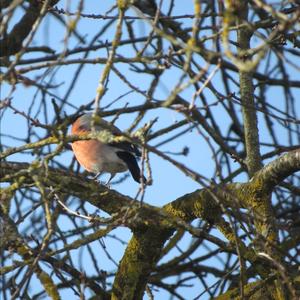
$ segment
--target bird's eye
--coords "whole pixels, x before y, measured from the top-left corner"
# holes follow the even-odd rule
[[[84,125],[80,125],[78,128],[78,130],[83,131],[87,130],[87,127]]]

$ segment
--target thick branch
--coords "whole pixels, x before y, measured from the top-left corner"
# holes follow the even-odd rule
[[[59,192],[74,196],[81,198],[88,199],[90,203],[110,214],[116,213],[127,207],[137,210],[140,206],[139,202],[99,184],[93,180],[87,180],[83,175],[73,175],[68,171],[48,168],[46,177],[46,170],[37,165],[35,170],[30,171],[40,175],[40,178],[45,186],[52,186]],[[247,200],[251,194],[250,189],[258,194],[269,193],[273,188],[287,177],[300,170],[300,147],[299,149],[289,152],[270,163],[257,172],[250,182],[246,183],[236,183],[225,186],[220,186],[216,185],[213,190],[221,194],[226,200],[226,206],[231,205],[227,196],[227,191],[238,191],[233,195],[241,202],[243,207],[249,207],[249,203]],[[212,221],[213,217],[217,215],[216,212],[218,205],[211,201],[211,196],[206,189],[198,190],[183,196],[172,202],[164,206],[164,211],[173,216],[189,222],[202,215],[204,219]],[[26,163],[6,162],[2,161],[0,182],[15,182],[15,176],[26,176],[24,183],[33,183],[28,170],[32,166]],[[154,213],[158,212],[157,208],[143,203],[143,209],[150,209]],[[211,216],[211,211],[215,212]],[[15,185],[14,188],[19,188]]]
[[[158,226],[151,226],[143,230],[139,229],[132,237],[120,264],[114,283],[112,293],[112,299],[136,300],[143,299],[143,296],[147,282],[151,272],[154,270],[165,242],[172,234],[173,230],[163,230]]]
[[[246,161],[250,177],[262,167],[261,157],[259,149],[259,140],[257,118],[255,107],[254,98],[254,94],[253,79],[252,70],[247,71],[239,70],[240,80],[240,88],[241,100],[243,104],[242,109],[244,125],[245,141],[246,152],[247,156]],[[242,27],[238,32],[238,39],[237,39],[239,47],[239,54],[243,56],[243,51],[249,50],[250,46],[250,40],[252,34],[247,27]],[[243,2],[243,5],[241,2],[239,13],[241,17],[238,22],[240,24],[247,21],[248,10],[247,6],[247,2]]]
[[[236,199],[244,203],[246,207],[259,211],[261,207],[260,197],[270,192],[271,185],[273,187],[286,177],[300,170],[300,149],[288,153],[266,166],[252,178],[251,182],[222,185],[217,185],[212,188],[202,189],[183,196],[160,209],[146,204],[141,207],[139,202],[99,184],[92,180],[88,180],[81,175],[71,176],[69,172],[49,168],[47,172],[40,166],[34,166],[27,164],[2,162],[1,182],[12,182],[13,188],[21,188],[23,183],[33,183],[32,175],[38,176],[44,186],[54,187],[57,192],[85,199],[97,207],[111,214],[125,211],[124,224],[133,230],[134,234],[125,252],[115,279],[113,290],[113,299],[141,299],[150,274],[154,269],[159,259],[163,245],[171,235],[174,229],[186,226],[183,222],[189,222],[199,217],[215,224],[222,233],[234,244],[234,234],[229,231],[222,219],[223,212],[220,208],[218,201],[214,201],[216,196],[224,205],[230,207],[236,207]],[[239,246],[241,254],[246,260],[251,262],[258,273],[265,277],[268,273],[261,259],[259,259],[252,248],[246,248],[241,242]],[[25,178],[17,187],[16,178],[20,176]],[[263,221],[272,226],[268,218]]]
[[[28,35],[31,32],[33,25],[39,16],[40,14],[40,10],[42,6],[39,1],[30,1],[30,4],[26,12],[22,18],[14,27],[11,31],[4,39],[0,40],[0,44],[2,45],[1,50],[1,56],[7,56],[15,54],[21,50],[23,41]],[[58,1],[50,0],[50,5],[55,5]]]
[[[286,178],[296,172],[300,170],[300,146],[299,149],[289,152],[283,155],[277,159],[271,162],[258,172],[255,175],[253,179],[254,181],[258,180],[262,182],[264,188],[267,192],[271,192],[275,186],[279,184]]]

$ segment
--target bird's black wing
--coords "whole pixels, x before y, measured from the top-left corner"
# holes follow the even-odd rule
[[[131,143],[126,141],[121,141],[123,142],[116,142],[108,143],[108,145],[124,151],[125,152],[129,152],[139,157],[141,156],[141,152],[139,151],[138,147]]]
[[[141,181],[141,172],[136,159],[134,155],[132,153],[125,151],[117,151],[116,153],[119,158],[125,162],[132,176],[135,181],[140,183]],[[143,175],[143,182],[145,182],[146,184],[146,179]]]

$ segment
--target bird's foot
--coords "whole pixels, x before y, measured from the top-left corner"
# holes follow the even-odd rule
[[[108,187],[110,189],[111,186],[110,183],[113,178],[116,174],[115,173],[111,173],[110,177],[104,185]]]
[[[108,188],[110,188],[110,184],[107,184],[107,182],[98,180],[94,180],[99,184],[105,186]]]
[[[99,181],[98,178],[99,177],[102,175],[102,172],[98,172],[95,176],[92,177],[92,179],[98,182]]]

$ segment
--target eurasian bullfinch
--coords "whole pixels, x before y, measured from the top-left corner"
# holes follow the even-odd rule
[[[133,144],[127,141],[107,143],[102,142],[96,139],[86,140],[76,141],[72,143],[72,148],[76,158],[81,166],[88,171],[97,174],[96,176],[106,172],[112,174],[106,184],[108,184],[117,173],[129,170],[134,180],[140,183],[142,177],[145,184],[146,182],[146,178],[142,175],[136,158],[141,156],[139,149]],[[97,132],[100,132],[104,130],[115,136],[122,136],[122,132],[118,128],[99,117],[94,118],[94,125],[93,122],[93,113],[87,113],[78,117],[72,125],[71,133],[77,135],[89,133],[93,125]]]

